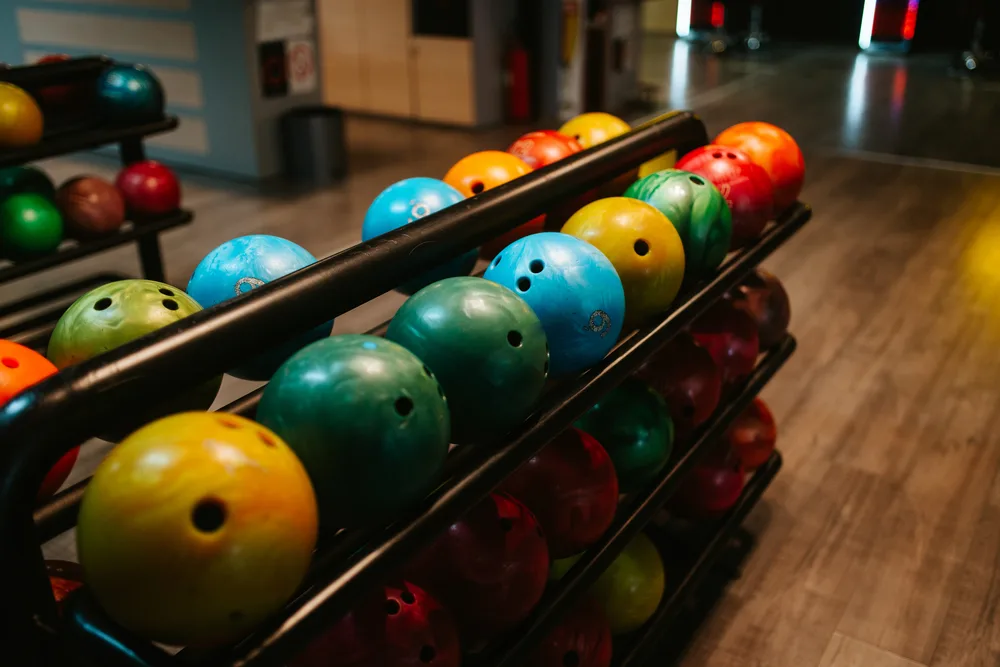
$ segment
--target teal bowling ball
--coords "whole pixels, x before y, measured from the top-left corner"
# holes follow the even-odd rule
[[[619,481],[620,490],[624,493],[634,492],[658,477],[668,463],[674,440],[674,430],[667,405],[662,397],[646,384],[636,379],[628,379],[606,395],[575,423],[576,427],[591,435],[601,443],[612,458]]]
[[[18,194],[36,194],[54,202],[56,189],[54,183],[45,172],[38,168],[30,166],[14,166],[0,169],[0,202],[11,196]]]
[[[61,214],[53,202],[38,194],[16,194],[0,202],[0,251],[4,257],[17,261],[37,258],[56,251],[64,237],[64,226]]]
[[[451,409],[453,442],[463,444],[496,442],[528,415],[541,395],[549,370],[548,345],[542,324],[528,305],[509,289],[481,278],[459,277],[439,281],[419,291],[405,302],[390,323],[386,336],[411,351],[431,369],[443,387]]]
[[[115,124],[129,124],[153,121],[163,117],[165,103],[163,89],[159,80],[150,70],[143,66],[120,64],[109,67],[98,76],[96,86],[97,102],[105,121]]]
[[[327,529],[368,525],[388,518],[425,496],[437,481],[449,448],[449,409],[443,391],[433,373],[415,355],[390,340],[365,335],[341,335],[318,341],[297,352],[279,369],[265,389],[256,419],[277,433],[296,453],[310,474],[317,497],[322,525]]]

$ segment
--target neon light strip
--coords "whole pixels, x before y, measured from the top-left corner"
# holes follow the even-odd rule
[[[690,27],[692,8],[692,0],[679,0],[678,5],[676,24],[676,32],[679,37],[687,37],[690,33]]]
[[[919,0],[909,0],[902,30],[902,35],[903,39],[908,41],[912,40],[915,34],[919,4]]]
[[[873,32],[875,15],[877,0],[865,0],[858,43],[861,49],[868,49],[871,44],[871,39]]]

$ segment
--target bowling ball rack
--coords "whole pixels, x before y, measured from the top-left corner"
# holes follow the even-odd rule
[[[500,447],[460,447],[449,457],[443,483],[422,503],[386,527],[343,532],[322,539],[303,589],[280,615],[238,644],[208,651],[185,649],[176,654],[128,633],[104,615],[83,587],[70,596],[61,612],[54,601],[40,544],[74,526],[86,480],[32,511],[36,491],[49,468],[65,452],[113,424],[122,415],[183,392],[302,331],[359,306],[419,274],[508,230],[669,150],[686,152],[709,141],[704,125],[690,112],[675,112],[648,121],[630,132],[409,225],[320,260],[308,267],[42,381],[0,409],[0,566],[4,619],[0,627],[3,654],[15,664],[186,665],[282,665],[357,601],[490,491],[716,301],[732,289],[811,218],[811,209],[797,203],[772,223],[756,243],[730,256],[713,275],[684,287],[673,308],[661,318],[627,335],[603,362],[576,377],[553,382],[530,417]],[[761,356],[752,375],[727,395],[714,415],[684,444],[661,477],[623,502],[613,526],[543,598],[531,616],[514,631],[464,664],[521,666],[528,651],[640,531],[646,528],[686,474],[794,352],[796,340],[789,336]],[[706,529],[703,545],[694,547],[684,572],[673,570],[660,611],[643,629],[621,641],[615,665],[639,665],[689,593],[693,591],[778,470],[782,461],[777,453],[747,484],[737,505]],[[232,403],[223,410],[254,416],[260,392]]]

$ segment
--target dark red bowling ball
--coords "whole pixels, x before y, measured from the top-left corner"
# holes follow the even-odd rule
[[[505,480],[500,489],[523,502],[535,515],[542,527],[552,558],[564,558],[578,553],[598,540],[611,524],[616,512],[619,488],[614,466],[609,455],[594,437],[576,428],[569,428],[550,442]]]
[[[736,419],[729,430],[727,436],[730,446],[741,462],[744,468],[750,471],[756,470],[766,462],[775,448],[777,433],[775,420],[766,403],[757,397]]]
[[[787,334],[790,318],[790,303],[788,295],[780,281],[773,274],[759,268],[744,279],[738,290],[730,296],[737,307],[745,311],[753,317],[757,325],[761,351],[779,344]]]
[[[122,169],[116,180],[116,185],[124,197],[130,216],[149,217],[167,214],[179,208],[181,199],[181,193],[179,181],[171,170],[159,162],[149,160],[131,164]]]
[[[746,377],[753,371],[759,351],[759,341],[756,324],[752,317],[732,304],[730,301],[722,299],[712,304],[691,326],[690,331],[695,341],[709,352],[721,372],[724,387],[733,385]]]
[[[767,223],[774,216],[774,193],[770,178],[765,170],[753,162],[747,154],[735,148],[724,146],[708,145],[690,152],[677,162],[676,168],[702,175],[714,184],[730,206],[732,217],[732,233],[731,248],[736,249],[750,244],[760,235]]]
[[[461,663],[461,653],[456,625],[450,613],[425,591],[413,584],[403,582],[397,585],[387,586],[385,590],[387,619],[386,632],[386,658],[385,667],[458,667]]]
[[[68,106],[76,96],[78,101],[81,96],[85,96],[85,87],[78,84],[60,84],[39,88],[32,93],[42,107],[49,108],[58,108]],[[38,59],[35,64],[46,64],[62,62],[72,59],[67,54],[49,54]]]
[[[366,596],[353,608],[310,644],[300,653],[289,661],[289,667],[358,667],[384,664],[388,617],[386,598],[382,588]]]
[[[692,518],[706,519],[717,518],[733,507],[738,500],[745,484],[745,470],[740,459],[729,447],[727,442],[721,441],[705,459],[697,465],[684,477],[671,501],[671,509],[676,514]]]
[[[608,621],[602,608],[591,600],[586,600],[581,604],[575,605],[563,618],[561,622],[542,640],[537,648],[528,659],[526,667],[610,667],[612,656],[612,636]]]
[[[526,617],[544,592],[549,566],[549,554],[541,526],[525,505],[506,494],[494,493],[477,504],[412,561],[405,577],[426,589],[452,612],[458,623],[464,648],[469,651],[480,649],[487,641],[508,630]]]
[[[662,395],[667,402],[677,435],[681,437],[688,434],[712,415],[719,403],[722,389],[722,375],[711,355],[706,349],[697,344],[689,333],[681,333],[671,340],[638,371],[637,376]]]

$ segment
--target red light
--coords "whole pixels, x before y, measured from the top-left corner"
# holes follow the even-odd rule
[[[716,1],[711,4],[711,23],[712,27],[717,29],[723,27],[725,23],[725,6],[723,2]]]
[[[904,20],[902,31],[902,38],[908,41],[914,38],[916,24],[919,5],[919,0],[909,0]]]

